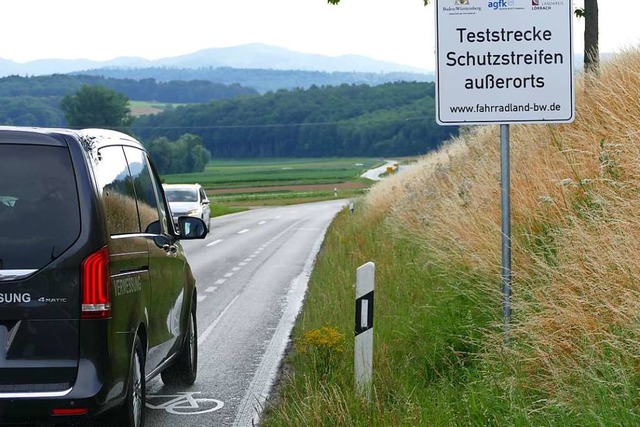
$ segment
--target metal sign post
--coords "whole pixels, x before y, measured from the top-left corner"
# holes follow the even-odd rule
[[[501,146],[501,218],[502,240],[502,293],[503,325],[504,341],[507,345],[509,341],[509,329],[511,318],[511,284],[512,280],[511,263],[511,234],[510,189],[510,163],[509,159],[510,155],[509,145],[510,141],[510,131],[508,123],[500,126]]]

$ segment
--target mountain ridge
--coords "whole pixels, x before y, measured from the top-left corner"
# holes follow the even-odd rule
[[[120,68],[124,69],[161,67],[172,68],[211,68],[224,67],[250,69],[297,70],[308,71],[339,72],[367,72],[386,73],[390,72],[433,73],[433,71],[352,54],[336,56],[296,52],[285,48],[258,43],[253,43],[238,46],[202,49],[192,53],[151,60],[140,57],[124,56],[105,61],[98,61],[86,59],[41,59],[20,63],[6,59],[0,58],[0,76],[17,75],[37,75],[60,74],[107,68]]]

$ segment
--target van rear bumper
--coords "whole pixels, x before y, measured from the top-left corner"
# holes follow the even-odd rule
[[[31,398],[26,399],[22,398],[16,399],[4,399],[0,400],[0,425],[16,425],[16,423],[38,423],[38,425],[49,423],[59,423],[72,421],[95,416],[102,405],[98,404],[94,398],[80,399],[56,398]],[[54,416],[54,410],[75,410],[79,410],[76,415]]]
[[[108,326],[106,321],[92,321],[90,325],[83,330],[93,338],[85,341],[82,352],[86,357],[79,359],[76,379],[72,387],[65,386],[55,390],[24,392],[19,390],[4,392],[0,392],[0,425],[22,423],[60,423],[96,417],[124,402],[126,391],[125,385],[129,363],[129,357],[125,351],[117,355],[109,355],[109,347],[124,349],[130,347],[129,341],[134,334],[125,333],[111,335],[111,347],[104,330]],[[54,415],[54,409],[77,409],[82,407],[87,411],[74,415]]]
[[[20,423],[45,422],[60,423],[87,418],[93,418],[118,405],[124,401],[124,387],[111,386],[108,393],[106,385],[96,382],[89,388],[80,387],[77,383],[72,389],[52,392],[0,393],[0,425]],[[60,415],[53,410],[60,410]],[[85,386],[87,381],[85,376]]]

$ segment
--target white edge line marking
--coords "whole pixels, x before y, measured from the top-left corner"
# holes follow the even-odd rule
[[[243,234],[250,231],[250,229],[245,229],[238,231],[237,234]]]
[[[218,239],[206,245],[208,247],[213,246],[223,241],[223,239]]]
[[[207,338],[212,332],[221,319],[229,309],[232,305],[239,297],[241,295],[236,295],[223,310],[219,315],[207,328],[198,338],[198,348],[205,342]]]
[[[300,274],[291,281],[287,298],[289,302],[272,338],[269,343],[258,368],[240,404],[232,427],[241,427],[258,424],[260,416],[259,410],[264,407],[264,403],[270,392],[283,355],[289,340],[289,336],[302,305],[307,286],[314,263],[325,237],[326,232],[333,218],[328,223],[315,242]]]

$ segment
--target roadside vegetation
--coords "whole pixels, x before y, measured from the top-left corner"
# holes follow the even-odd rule
[[[640,347],[640,145],[638,141],[640,72],[640,51],[629,51],[602,65],[599,77],[577,78],[575,123],[567,125],[520,125],[511,127],[511,181],[513,268],[513,314],[508,346],[504,342],[501,303],[501,257],[499,128],[490,126],[467,129],[437,152],[423,158],[410,171],[386,178],[357,200],[354,213],[341,212],[331,226],[317,260],[276,393],[262,419],[261,426],[628,426],[640,424]],[[353,361],[354,289],[356,268],[370,260],[376,264],[373,389],[370,403],[355,392]]]

